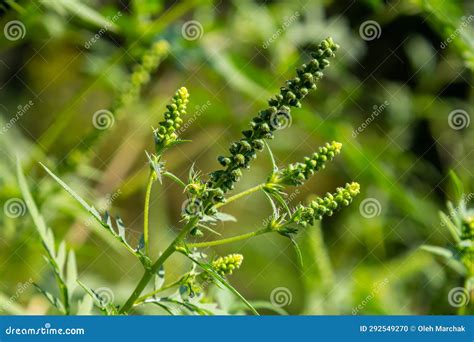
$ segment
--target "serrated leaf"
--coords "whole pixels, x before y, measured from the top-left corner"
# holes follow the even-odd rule
[[[68,291],[69,298],[71,299],[74,291],[77,286],[77,266],[76,259],[74,251],[70,250],[68,255],[67,262],[66,276],[66,280]]]

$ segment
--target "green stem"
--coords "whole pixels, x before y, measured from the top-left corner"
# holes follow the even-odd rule
[[[152,170],[149,175],[146,190],[144,208],[144,228],[143,233],[144,235],[145,253],[148,257],[149,255],[149,208],[151,193],[152,186],[154,182],[156,179],[156,172]]]
[[[126,302],[122,307],[118,313],[124,314],[128,312],[133,306],[135,302],[139,297],[151,279],[156,273],[161,266],[175,251],[177,245],[183,240],[190,230],[192,230],[198,222],[200,218],[193,217],[181,230],[177,237],[173,241],[167,248],[160,256],[151,267],[146,269],[144,274],[134,290]]]
[[[259,230],[244,234],[228,238],[204,242],[187,244],[188,249],[189,248],[200,248],[221,245],[239,241],[244,240],[263,234],[275,231],[269,228],[264,228]]]
[[[168,285],[153,291],[140,297],[135,301],[135,305],[137,305],[144,302],[147,299],[159,293],[167,290],[180,284],[181,283],[181,279],[178,280]]]
[[[232,202],[246,196],[265,188],[267,185],[267,183],[261,183],[251,188],[241,192],[226,199],[227,200],[223,203],[218,203],[215,207],[215,208],[219,208]]]

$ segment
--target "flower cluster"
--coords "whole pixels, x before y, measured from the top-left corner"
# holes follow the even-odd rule
[[[304,227],[308,225],[313,225],[315,220],[321,220],[325,216],[332,216],[334,212],[342,207],[347,206],[351,203],[355,196],[359,195],[360,189],[360,184],[353,182],[347,185],[343,188],[341,187],[337,188],[335,194],[328,193],[322,198],[319,197],[307,206],[300,205],[296,210],[291,219],[291,221],[296,223]]]
[[[324,146],[319,148],[319,152],[312,154],[311,157],[305,157],[303,163],[299,162],[291,164],[286,168],[281,170],[270,178],[271,183],[287,185],[301,185],[311,177],[315,172],[320,170],[325,167],[326,162],[331,161],[334,157],[340,153],[342,145],[341,143],[333,141],[332,143],[328,143]]]
[[[207,188],[209,193],[204,194],[203,200],[214,203],[223,197],[217,196],[212,192],[218,189],[225,193],[232,189],[234,185],[242,176],[241,168],[248,168],[251,160],[256,158],[256,152],[264,149],[264,139],[272,139],[274,131],[280,128],[279,124],[280,120],[290,116],[290,107],[301,107],[300,100],[304,98],[310,90],[316,89],[316,82],[323,77],[322,71],[330,64],[328,58],[335,56],[334,52],[338,49],[338,45],[333,42],[331,38],[327,38],[321,42],[316,50],[311,53],[312,59],[306,64],[297,69],[297,76],[286,82],[286,86],[282,87],[279,94],[272,98],[268,101],[269,107],[259,112],[258,116],[254,117],[251,122],[251,128],[242,132],[244,137],[238,141],[231,144],[229,149],[230,155],[218,157],[218,162],[225,168],[211,173]]]
[[[159,123],[159,127],[153,131],[156,151],[157,155],[160,155],[163,150],[177,141],[178,137],[175,131],[180,128],[180,127],[183,122],[181,116],[186,114],[186,107],[189,100],[189,95],[187,90],[185,87],[181,87],[174,95],[171,104],[167,105],[167,110],[164,115],[164,120]]]
[[[241,265],[243,260],[243,256],[240,254],[232,254],[222,257],[223,256],[219,257],[213,261],[212,262],[212,266],[215,271],[222,276],[229,275],[233,274],[233,270],[240,268]]]
[[[134,70],[129,81],[125,86],[117,101],[114,105],[113,110],[115,113],[126,107],[135,101],[138,97],[143,86],[147,84],[150,79],[150,75],[167,55],[169,50],[169,45],[165,40],[161,40],[153,44],[153,45],[143,56],[140,64],[137,65]]]

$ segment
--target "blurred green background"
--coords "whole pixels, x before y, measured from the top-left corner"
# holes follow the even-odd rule
[[[229,144],[240,137],[241,131],[302,62],[308,60],[311,47],[330,35],[341,47],[316,92],[304,100],[303,108],[294,110],[291,127],[280,131],[270,144],[280,167],[301,159],[329,140],[343,142],[342,154],[301,188],[290,190],[292,206],[354,180],[361,184],[362,192],[353,205],[321,223],[321,230],[309,229],[298,235],[305,264],[301,270],[289,240],[270,235],[206,251],[210,255],[237,252],[245,256],[243,267],[230,278],[231,283],[251,301],[269,301],[273,290],[284,286],[291,297],[284,309],[293,314],[454,314],[457,309],[448,303],[448,291],[463,284],[460,276],[434,257],[418,248],[425,243],[446,246],[451,242],[437,215],[451,196],[447,174],[453,168],[468,188],[472,181],[474,132],[470,117],[473,113],[472,72],[474,68],[474,1],[413,0],[319,1],[212,1],[92,0],[24,1],[4,0],[0,6],[0,128],[0,203],[4,209],[0,213],[0,303],[15,297],[0,313],[55,313],[32,286],[17,296],[19,286],[31,280],[51,289],[55,280],[42,256],[41,243],[25,207],[16,215],[7,215],[7,202],[21,197],[15,174],[16,157],[20,159],[37,202],[50,227],[76,251],[81,279],[92,287],[112,288],[117,303],[122,303],[143,272],[140,264],[104,233],[70,197],[38,166],[39,161],[47,165],[88,201],[123,218],[132,242],[139,240],[143,221],[142,206],[148,169],[144,150],[153,151],[152,129],[161,121],[166,104],[177,88],[185,85],[191,94],[183,137],[193,142],[175,147],[166,156],[166,167],[185,179],[192,163],[205,174],[219,167],[215,157],[226,152]],[[98,132],[93,123],[93,114],[111,107],[144,52],[160,38],[169,41],[170,52],[141,93],[140,99],[125,108],[109,128],[100,131],[100,139],[88,139]],[[151,217],[153,251],[157,254],[175,234],[184,197],[180,188],[166,181],[153,189]],[[224,237],[257,229],[272,211],[263,194],[257,194],[226,208],[240,221],[217,226]],[[242,190],[264,181],[271,168],[268,155],[262,152],[236,188]],[[173,257],[165,269],[170,280],[190,268],[181,257]]]

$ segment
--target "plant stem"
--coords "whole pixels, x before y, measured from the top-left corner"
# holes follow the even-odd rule
[[[264,188],[267,186],[267,183],[261,183],[251,188],[234,195],[226,199],[226,202],[215,205],[215,209],[223,206],[234,201],[251,194]]]
[[[148,178],[148,181],[146,189],[144,208],[144,228],[143,233],[144,235],[145,253],[148,257],[149,255],[149,208],[151,193],[152,186],[154,182],[156,179],[156,172],[152,169]]]
[[[124,314],[128,312],[133,306],[138,297],[139,297],[151,279],[155,274],[159,268],[175,251],[175,247],[182,241],[189,231],[193,229],[200,219],[197,217],[192,217],[181,230],[177,237],[173,241],[160,256],[151,267],[146,269],[144,274],[131,295],[126,302],[122,307],[119,312],[120,314]]]
[[[170,284],[151,292],[140,297],[135,301],[135,305],[139,304],[143,302],[148,298],[153,296],[158,293],[162,292],[178,285],[181,283],[181,279],[178,280]]]
[[[263,234],[268,233],[273,231],[274,230],[268,228],[264,228],[259,230],[244,234],[228,238],[204,242],[187,244],[188,249],[189,248],[198,248],[214,246],[221,245],[238,241],[244,240]]]

